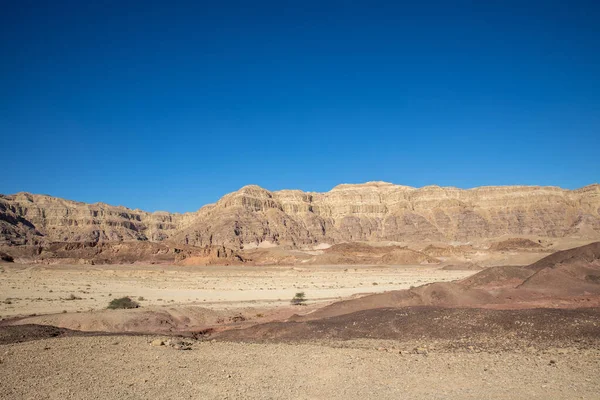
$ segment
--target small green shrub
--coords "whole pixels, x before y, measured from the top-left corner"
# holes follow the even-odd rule
[[[127,309],[138,308],[139,304],[131,299],[131,298],[126,296],[126,297],[119,298],[117,299],[113,299],[109,304],[107,308],[110,309]]]
[[[304,292],[297,292],[291,301],[291,304],[294,305],[304,305],[306,301]]]

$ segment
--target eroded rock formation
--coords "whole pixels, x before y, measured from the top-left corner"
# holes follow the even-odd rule
[[[548,237],[600,238],[600,185],[596,184],[575,190],[567,190],[556,187],[539,187],[527,186],[483,187],[466,190],[449,187],[430,186],[415,188],[382,182],[371,182],[363,184],[340,185],[325,193],[314,193],[295,190],[269,191],[254,185],[244,187],[195,212],[182,214],[159,212],[152,213],[99,203],[86,204],[48,196],[24,193],[0,196],[0,245],[35,245],[54,242],[168,241],[174,243],[204,247],[217,245],[238,249],[274,244],[292,248],[354,241],[412,241],[433,240],[443,242],[463,242],[500,237],[504,235],[518,236],[529,235]]]

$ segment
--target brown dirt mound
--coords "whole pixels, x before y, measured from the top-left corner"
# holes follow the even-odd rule
[[[600,242],[555,253],[523,269],[533,273],[519,285],[520,289],[534,290],[563,295],[575,295],[583,293],[592,294],[600,294]]]
[[[591,263],[600,259],[600,242],[596,242],[587,245],[554,253],[526,267],[526,268],[534,270],[540,270],[544,268],[553,268],[560,264],[564,264],[568,263],[586,264]]]
[[[27,324],[28,325],[12,326],[0,326],[0,345],[14,343],[18,343],[35,340],[51,338],[55,337],[72,336],[74,332],[67,329],[50,326]]]
[[[131,332],[121,332],[117,333],[105,332],[86,332],[46,325],[26,324],[14,325],[2,324],[0,327],[0,345],[16,343],[55,338],[79,336],[84,336],[88,337],[93,336],[137,336],[141,334]],[[187,332],[182,336],[199,337],[203,337],[199,333],[195,335],[191,332]],[[171,336],[181,336],[176,334]]]
[[[409,249],[398,249],[384,255],[381,259],[381,263],[394,265],[395,264],[399,265],[431,263],[435,264],[439,263],[439,260],[417,251]]]
[[[519,288],[533,290],[542,290],[549,292],[565,295],[576,295],[582,292],[592,294],[600,294],[600,246],[593,244],[584,248],[580,248],[578,252],[568,251],[555,259],[561,260],[556,263],[552,263],[547,260],[528,267],[528,270],[536,271],[520,285]]]
[[[424,253],[400,246],[373,246],[363,243],[340,243],[332,246],[324,251],[324,254],[317,256],[312,260],[311,264],[346,264],[350,265],[359,264],[363,264],[378,265],[382,264],[393,265],[405,265],[429,263],[438,263],[440,261]]]
[[[552,265],[552,268],[545,268],[539,271],[531,267],[506,266],[489,268],[459,282],[443,283],[433,283],[409,290],[393,291],[334,303],[310,314],[296,317],[295,320],[308,320],[335,316],[363,310],[387,307],[400,307],[428,305],[450,307],[514,307],[519,304],[526,306],[534,302],[545,307],[559,296],[566,297],[560,300],[566,305],[580,300],[571,297],[600,295],[600,263],[595,258],[600,252],[599,244],[594,244],[551,255],[535,264],[542,265]],[[566,260],[558,266],[547,260]]]
[[[429,256],[436,257],[460,257],[470,253],[475,252],[472,246],[463,245],[457,246],[440,246],[430,245],[421,251]]]
[[[347,242],[343,243],[335,244],[328,248],[324,250],[327,253],[355,254],[368,255],[378,255],[376,254],[382,255],[387,253],[392,250],[397,249],[402,249],[406,247],[398,246],[373,246],[365,243],[357,242]]]
[[[199,247],[142,241],[133,241],[129,242],[57,242],[42,246],[16,246],[10,247],[11,254],[21,262],[35,262],[52,264],[56,263],[71,264],[124,264],[140,262],[173,264],[180,262],[185,265],[210,265],[217,264],[221,265],[240,264],[246,260],[235,251],[221,246],[213,246]]]
[[[484,269],[480,266],[474,263],[470,262],[466,262],[466,263],[457,264],[453,264],[447,265],[442,268],[442,270],[450,270],[448,271],[457,270],[467,270],[472,271],[476,270],[480,270]]]
[[[107,332],[132,332],[163,333],[201,329],[218,324],[221,320],[225,321],[234,316],[231,312],[221,312],[199,307],[187,306],[183,307],[155,307],[140,309],[114,310],[105,310],[82,313],[68,313],[36,316],[23,318],[11,324],[16,325],[27,324],[46,325],[80,331],[94,332],[98,331]]]
[[[276,248],[244,250],[242,254],[246,261],[254,265],[264,266],[271,265],[294,265],[305,262],[313,257],[312,255],[292,250],[280,248]]]
[[[432,306],[457,307],[469,307],[497,302],[496,298],[486,290],[470,289],[456,283],[434,283],[407,290],[393,291],[364,296],[359,298],[336,302],[307,315],[291,317],[292,320],[310,320],[335,316],[371,309],[391,307]]]
[[[498,242],[494,243],[490,246],[490,250],[501,251],[515,250],[532,249],[539,249],[543,247],[541,243],[535,242],[531,240],[522,238],[511,238]]]
[[[469,288],[483,288],[487,289],[508,288],[516,288],[534,273],[521,266],[500,266],[486,269],[461,281],[460,284]]]
[[[549,268],[538,271],[518,286],[521,289],[537,290],[546,292],[547,294],[554,293],[558,295],[578,295],[583,293],[588,294],[600,294],[600,263],[590,264],[590,267],[583,267],[575,268],[571,265],[566,268]]]
[[[434,307],[406,307],[404,308],[382,308],[365,310],[333,317],[301,322],[282,322],[257,325],[243,330],[220,332],[216,337],[221,340],[264,341],[280,340],[284,341],[369,338],[403,340],[423,340],[440,339],[453,341],[458,346],[468,343],[491,341],[494,346],[502,345],[512,349],[516,340],[533,341],[538,346],[558,342],[563,345],[567,342],[580,344],[589,341],[596,344],[600,338],[600,308],[574,309],[569,310],[559,309],[498,310],[480,309],[454,309]]]
[[[196,266],[215,265],[230,265],[241,264],[246,261],[242,256],[235,251],[222,246],[208,246],[201,248],[194,248],[178,249],[179,251],[176,256],[177,264],[182,265],[192,265]]]
[[[490,268],[463,280],[460,284],[472,288],[499,288],[504,287],[538,289],[542,289],[552,292],[560,291],[566,294],[589,292],[595,293],[597,288],[594,282],[600,279],[600,242],[584,246],[554,253],[528,266],[523,267],[509,266]]]

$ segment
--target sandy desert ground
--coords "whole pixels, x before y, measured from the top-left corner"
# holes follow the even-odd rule
[[[477,348],[451,351],[431,350],[426,354],[416,354],[411,350],[418,344],[368,340],[309,344],[266,344],[198,342],[188,351],[178,351],[166,346],[151,346],[152,337],[118,337],[71,337],[0,346],[2,363],[0,367],[0,398],[15,399],[172,399],[176,398],[255,399],[397,399],[401,398],[422,399],[597,399],[600,388],[598,380],[600,351],[557,348],[480,352]]]
[[[0,272],[0,398],[12,399],[160,399],[185,398],[262,399],[398,399],[598,399],[600,391],[600,313],[586,297],[584,307],[501,309],[423,306],[361,310],[361,305],[377,300],[384,308],[388,297],[398,296],[397,289],[417,288],[408,292],[435,300],[438,295],[421,290],[419,286],[436,281],[440,291],[479,271],[444,269],[444,265],[387,266],[294,266],[278,267],[228,266],[194,267],[155,265],[37,265],[1,264]],[[141,308],[129,310],[105,310],[109,300],[127,295],[139,301]],[[307,306],[290,306],[290,299],[298,291],[305,292],[309,300]],[[335,307],[346,304],[357,309],[339,316]],[[507,261],[533,258],[530,252]],[[577,255],[579,262],[589,256],[585,252]],[[576,260],[568,254],[557,261]],[[597,260],[598,245],[591,250]],[[362,297],[368,293],[381,293],[374,297]]]
[[[371,267],[349,266],[271,267],[224,266],[194,267],[143,265],[76,266],[3,264],[0,268],[0,317],[8,317],[67,312],[82,312],[105,309],[112,298],[130,296],[135,299],[144,298],[140,302],[143,307],[171,305],[198,305],[216,310],[250,307],[259,308],[288,305],[291,298],[299,291],[305,292],[309,303],[323,303],[358,294],[403,289],[436,281],[451,281],[471,275],[477,271],[443,270],[438,266],[375,266]]]

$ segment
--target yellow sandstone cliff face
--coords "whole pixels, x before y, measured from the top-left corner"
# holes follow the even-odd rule
[[[41,195],[22,193],[0,197],[0,244],[26,244],[79,241],[117,241],[146,240],[156,242],[165,240],[197,246],[223,245],[235,248],[251,247],[267,242],[289,246],[303,246],[321,243],[336,243],[346,241],[414,241],[428,239],[442,241],[465,241],[498,237],[502,235],[531,235],[554,237],[600,238],[600,185],[596,184],[576,190],[567,190],[555,187],[533,187],[527,186],[483,187],[466,190],[448,187],[431,186],[415,188],[382,182],[369,182],[364,184],[340,185],[325,193],[308,193],[297,190],[269,191],[252,184],[225,196],[216,203],[202,208],[196,212],[181,214],[162,212],[151,213],[98,203],[87,204]]]
[[[171,233],[186,226],[191,214],[172,214],[164,212],[152,213],[99,203],[91,204],[71,201],[49,196],[20,193],[15,195],[0,196],[0,243],[25,244],[35,244],[39,242],[57,241],[66,242],[147,240],[158,241],[168,238]]]

